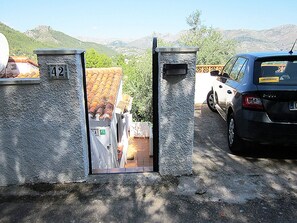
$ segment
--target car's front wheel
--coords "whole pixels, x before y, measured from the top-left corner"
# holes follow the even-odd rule
[[[217,112],[216,107],[215,109],[214,94],[212,90],[207,94],[207,100],[206,98],[207,104],[208,106],[211,111],[216,112]]]
[[[237,129],[233,113],[232,113],[228,116],[227,123],[227,136],[228,144],[229,148],[232,153],[237,154],[244,151],[244,145],[245,147],[243,140],[238,136]]]

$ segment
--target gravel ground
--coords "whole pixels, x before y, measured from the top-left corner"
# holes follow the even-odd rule
[[[193,175],[180,177],[161,177],[157,173],[114,175],[105,179],[99,176],[91,176],[88,182],[67,184],[41,184],[4,187],[0,188],[0,222],[282,222],[296,222],[297,216],[297,153],[294,148],[250,147],[247,153],[241,156],[236,156],[230,153],[227,147],[225,122],[215,113],[210,112],[204,104],[195,111],[195,138],[193,160]]]

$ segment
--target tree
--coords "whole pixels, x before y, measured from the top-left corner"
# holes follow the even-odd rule
[[[107,56],[108,55],[103,54],[99,54],[96,50],[91,48],[86,51],[86,67],[89,68],[94,68],[107,67],[111,67],[112,65],[112,59]]]
[[[148,50],[145,54],[137,57],[124,58],[120,56],[116,58],[116,65],[122,66],[124,75],[124,82],[123,91],[133,97],[132,110],[133,118],[138,121],[152,121],[152,59],[151,50]],[[198,64],[223,64],[235,51],[235,46],[233,42],[228,40],[224,40],[220,33],[212,28],[207,27],[202,24],[200,19],[201,13],[200,11],[196,11],[187,18],[190,29],[187,33],[183,35],[179,42],[180,45],[193,46],[201,48],[198,53]],[[158,38],[158,46],[172,46],[174,43],[168,43],[164,40]]]
[[[201,17],[201,13],[199,10],[195,10],[190,16],[186,18],[187,24],[191,27],[186,33],[182,35],[179,41],[181,45],[197,47],[199,48],[197,59],[197,64],[201,65],[204,64],[224,64],[233,54],[234,56],[236,46],[234,40],[228,40],[224,39],[220,32],[211,27],[208,27],[202,24],[200,17]]]
[[[126,59],[124,55],[122,54],[118,55],[114,58],[115,62],[115,65],[118,66],[123,66],[125,63],[125,59]]]
[[[192,29],[193,30],[198,30],[201,25],[201,18],[200,20],[201,15],[201,11],[197,10],[195,11],[194,11],[191,15],[186,18],[187,23]]]
[[[137,121],[148,121],[152,122],[152,66],[151,51],[147,51],[144,55],[137,57],[133,57],[128,60],[127,64],[122,65],[124,76],[124,83],[123,88],[124,92],[130,95],[133,99],[132,108],[131,113],[133,114],[133,118]]]

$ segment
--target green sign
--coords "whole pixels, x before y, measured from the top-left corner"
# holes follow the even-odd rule
[[[106,135],[106,130],[104,129],[100,129],[100,135]]]

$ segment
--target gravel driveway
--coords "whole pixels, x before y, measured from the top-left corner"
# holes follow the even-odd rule
[[[184,222],[223,222],[227,223],[268,222],[296,222],[297,216],[297,169],[297,152],[292,148],[251,148],[245,156],[236,156],[231,154],[227,148],[226,133],[226,124],[217,114],[209,111],[205,104],[200,108],[195,111],[195,137],[193,159],[193,175],[178,177],[162,177],[157,173],[135,174],[115,174],[104,182],[102,176],[91,176],[90,181],[82,183],[58,184],[42,184],[6,187],[0,187],[0,222],[86,222],[118,222],[122,223],[165,222],[175,223]]]
[[[194,145],[193,168],[195,173],[200,179],[207,189],[208,198],[211,200],[222,200],[228,202],[244,202],[247,200],[258,198],[275,198],[279,196],[290,196],[297,197],[297,148],[293,148],[261,146],[249,146],[247,152],[241,156],[233,155],[228,148],[226,133],[226,122],[216,113],[211,112],[204,103],[202,106],[195,110],[195,140]]]

